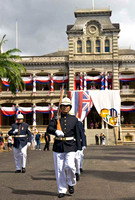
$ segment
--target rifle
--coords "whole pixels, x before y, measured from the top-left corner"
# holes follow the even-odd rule
[[[60,107],[61,103],[64,93],[64,83],[62,86],[60,98],[59,103],[57,115],[58,120],[57,118],[57,130],[62,130],[60,123]]]

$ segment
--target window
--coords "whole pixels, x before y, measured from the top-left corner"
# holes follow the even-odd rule
[[[82,42],[83,41],[79,40],[77,42],[77,53],[82,53]]]
[[[100,52],[100,40],[96,40],[96,52]]]
[[[107,38],[105,41],[105,52],[110,52],[110,42]]]
[[[92,41],[88,40],[86,42],[86,51],[87,53],[91,53],[91,42]]]

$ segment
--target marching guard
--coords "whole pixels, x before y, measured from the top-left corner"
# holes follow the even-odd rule
[[[8,135],[12,136],[14,139],[13,149],[15,162],[16,168],[15,174],[16,173],[25,173],[26,171],[26,163],[27,153],[27,149],[31,144],[31,133],[28,127],[28,124],[23,122],[24,116],[22,114],[18,114],[17,118],[17,122],[13,124],[12,123],[11,129],[8,133]]]
[[[69,112],[70,111],[72,106],[69,98],[65,97],[66,98],[63,98],[60,104],[61,115],[60,120],[61,130],[58,130],[58,126],[57,125],[58,121],[58,117],[54,117],[50,122],[46,131],[50,134],[56,135],[55,136],[53,147],[53,154],[55,169],[56,181],[57,179],[58,197],[60,198],[64,197],[67,191],[67,187],[70,194],[74,194],[74,185],[76,185],[76,179],[75,172],[76,174],[75,161],[75,153],[77,150],[81,150],[80,136],[78,124],[78,119],[74,116],[70,115]]]

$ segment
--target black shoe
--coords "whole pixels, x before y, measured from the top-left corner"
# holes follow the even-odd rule
[[[26,171],[26,169],[24,168],[22,168],[22,173],[25,173]]]
[[[80,180],[80,176],[77,172],[75,175],[76,175],[76,181],[79,181]]]
[[[80,172],[83,173],[83,169],[81,168],[80,167]]]
[[[58,196],[58,198],[61,198],[65,196],[65,194],[63,193],[59,193]]]
[[[68,190],[70,194],[73,194],[74,192],[74,187],[69,185],[68,186]]]
[[[21,173],[21,170],[16,170],[15,173]]]

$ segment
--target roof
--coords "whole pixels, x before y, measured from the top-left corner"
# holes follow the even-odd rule
[[[135,55],[135,50],[131,49],[119,49],[119,55]]]
[[[68,50],[57,50],[59,51],[55,52],[43,55],[41,56],[48,57],[64,57],[62,56],[67,57],[69,54]]]

